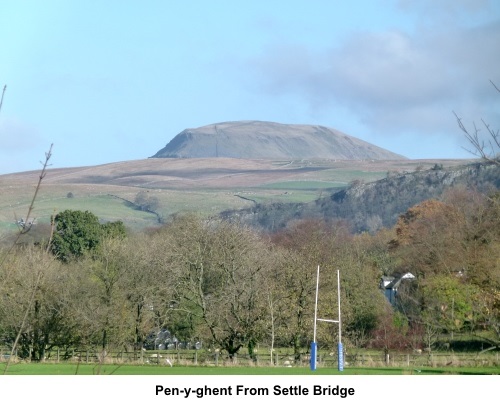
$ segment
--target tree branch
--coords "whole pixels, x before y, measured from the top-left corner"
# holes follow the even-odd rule
[[[489,163],[500,166],[500,130],[495,132],[485,120],[481,119],[482,124],[486,129],[489,138],[487,143],[479,137],[480,129],[473,123],[474,129],[473,133],[467,129],[463,123],[461,118],[453,111],[453,113],[457,120],[458,126],[463,133],[473,149],[464,148],[465,150],[473,155],[478,157]],[[491,79],[490,82],[495,89],[500,93],[500,89]]]
[[[32,211],[34,208],[34,204],[43,179],[46,174],[46,169],[51,156],[51,153],[53,144],[51,144],[49,150],[45,155],[45,159],[33,197],[29,207],[25,223],[20,228],[16,238],[11,246],[9,250],[0,263],[0,267],[1,267],[11,251],[12,251],[23,234],[27,233],[32,228],[32,222],[27,229],[26,226],[26,222],[30,216]],[[42,271],[39,269],[32,292],[17,335],[12,347],[10,356],[4,370],[4,375],[7,374],[8,369],[15,352],[29,313],[34,301],[36,292],[42,276]]]

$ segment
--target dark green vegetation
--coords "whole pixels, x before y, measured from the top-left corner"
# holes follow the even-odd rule
[[[54,218],[55,227],[50,244],[50,248],[53,254],[59,259],[66,262],[84,256],[87,252],[95,250],[100,244],[101,240],[115,238],[119,239],[125,237],[126,233],[125,227],[121,221],[111,222],[101,224],[97,216],[88,211],[84,212],[80,211],[66,210],[57,214]]]
[[[276,226],[249,226],[244,213],[223,219],[218,215],[178,214],[151,229],[128,233],[119,219],[102,218],[88,210],[62,210],[55,213],[53,227],[36,224],[24,234],[0,252],[0,346],[15,347],[16,360],[43,362],[56,349],[63,359],[70,359],[74,352],[95,354],[98,364],[104,367],[113,352],[141,354],[143,346],[162,349],[158,344],[190,347],[201,341],[204,352],[217,353],[227,362],[246,355],[250,363],[257,364],[260,349],[287,348],[295,365],[307,358],[312,331],[316,267],[321,267],[319,314],[325,318],[336,318],[336,273],[340,269],[344,345],[350,353],[370,348],[384,354],[388,365],[394,353],[497,350],[500,343],[500,198],[497,169],[490,165],[473,165],[455,172],[438,167],[404,174],[392,174],[376,183],[351,182],[350,187],[314,203],[323,209],[321,216],[307,210],[290,217],[289,210],[299,206],[282,204],[282,222],[272,219]],[[158,197],[139,190],[127,198],[105,197],[106,201],[119,200],[126,209],[150,214],[162,206]],[[414,274],[414,280],[401,283],[391,306],[379,286],[383,276]],[[362,220],[377,204],[393,206],[387,213],[402,212],[389,223],[373,217],[369,232],[358,232]],[[323,323],[318,325],[319,347],[335,352],[338,325]],[[155,341],[156,332],[169,329],[171,340]],[[78,193],[66,191],[64,201],[75,201]],[[414,203],[404,196],[413,195],[429,197]],[[213,172],[206,170],[202,174],[208,182]],[[336,208],[326,209],[326,200],[334,203]],[[148,180],[160,182],[151,172]],[[349,206],[355,217],[345,214]],[[425,194],[429,188],[439,195]]]

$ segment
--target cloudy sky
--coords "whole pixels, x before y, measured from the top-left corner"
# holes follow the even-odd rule
[[[0,174],[39,169],[45,153],[53,142],[52,167],[84,166],[151,157],[182,130],[224,121],[261,120],[294,124],[317,124],[331,127],[411,158],[471,158],[463,148],[466,144],[453,115],[454,110],[468,126],[483,119],[500,129],[500,96],[489,81],[500,84],[500,0],[472,0],[303,0],[272,1],[202,0],[164,1],[90,0],[0,0],[0,90],[7,85],[0,113]]]

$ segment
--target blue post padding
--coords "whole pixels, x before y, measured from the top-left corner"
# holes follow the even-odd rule
[[[342,343],[338,343],[338,371],[343,371],[344,366],[343,347]]]
[[[312,341],[311,346],[310,363],[310,367],[311,371],[315,371],[316,370],[317,360],[317,343]]]

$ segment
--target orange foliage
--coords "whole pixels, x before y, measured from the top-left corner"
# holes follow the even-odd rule
[[[427,200],[411,208],[404,214],[400,216],[395,226],[396,235],[397,237],[393,244],[397,245],[406,245],[412,242],[418,234],[426,231],[422,228],[428,228],[432,225],[433,227],[440,226],[442,231],[445,231],[451,224],[460,222],[460,215],[454,207],[436,200]]]

